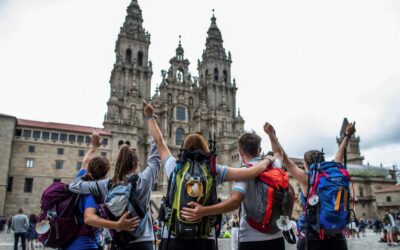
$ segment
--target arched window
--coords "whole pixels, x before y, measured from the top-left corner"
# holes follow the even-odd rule
[[[167,96],[167,101],[168,105],[171,105],[172,103],[172,94],[169,93]]]
[[[364,197],[364,195],[363,188],[361,187],[359,187],[359,195],[360,197]]]
[[[137,62],[139,66],[143,66],[143,52],[141,51],[139,51],[137,55]]]
[[[222,119],[222,128],[225,132],[227,129],[227,120],[226,119]]]
[[[185,132],[183,128],[177,128],[176,133],[176,145],[181,145],[184,138],[184,136]]]
[[[126,52],[125,59],[126,63],[131,64],[132,62],[132,53],[131,49],[127,49]]]
[[[215,68],[214,71],[214,80],[218,81],[219,76],[219,72],[217,68]]]
[[[129,146],[131,146],[131,145],[130,141],[126,141],[125,144]]]
[[[193,97],[189,97],[189,106],[192,107],[193,107]]]
[[[228,79],[228,75],[226,70],[223,71],[224,82],[227,83]]]
[[[176,78],[178,83],[182,83],[183,82],[184,72],[180,69],[179,68],[176,72]]]
[[[176,119],[182,121],[186,120],[186,111],[185,107],[178,106],[177,108],[176,106]]]

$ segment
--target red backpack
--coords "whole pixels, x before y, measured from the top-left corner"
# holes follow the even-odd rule
[[[286,223],[291,223],[290,221],[295,199],[295,195],[293,187],[290,184],[288,174],[280,168],[275,168],[269,167],[266,171],[260,174],[255,181],[255,195],[249,199],[254,199],[253,206],[246,207],[247,218],[246,219],[248,224],[253,228],[262,233],[269,234],[273,234],[282,230],[278,227],[277,222],[281,223],[283,217],[287,218],[288,220],[283,219]],[[289,243],[292,242],[285,236]],[[288,230],[292,227],[288,224]],[[248,165],[250,168],[252,165]]]

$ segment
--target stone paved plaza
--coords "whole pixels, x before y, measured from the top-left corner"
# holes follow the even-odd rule
[[[383,250],[396,249],[400,249],[400,246],[389,246],[385,243],[380,243],[379,240],[380,237],[371,231],[367,231],[366,237],[360,236],[360,239],[348,239],[348,246],[349,250],[368,250],[366,249],[374,250],[378,250],[376,249]],[[0,235],[0,250],[6,250],[13,249],[13,234],[8,234],[3,231]],[[230,250],[230,239],[219,239],[219,250]],[[294,250],[296,249],[295,245],[287,245],[285,250]]]

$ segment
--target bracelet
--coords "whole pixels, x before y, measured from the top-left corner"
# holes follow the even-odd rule
[[[155,118],[155,115],[154,114],[150,114],[150,115],[145,116],[146,120],[149,120]]]
[[[351,135],[346,133],[344,133],[344,137],[348,137],[350,140],[351,136]]]

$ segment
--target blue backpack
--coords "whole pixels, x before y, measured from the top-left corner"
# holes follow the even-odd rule
[[[309,190],[305,206],[305,218],[307,223],[318,233],[321,240],[324,238],[324,235],[334,235],[342,232],[346,227],[349,221],[351,209],[350,208],[350,188],[351,178],[348,172],[341,163],[331,161],[313,164],[310,166],[309,179]],[[353,209],[354,207],[354,198],[353,200]],[[354,196],[354,188],[353,190],[353,198]]]

